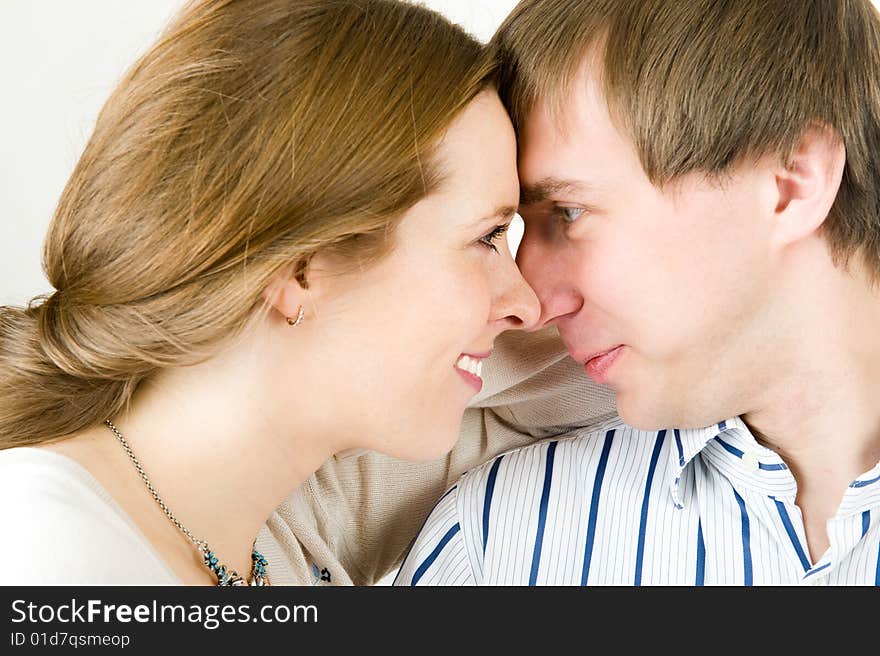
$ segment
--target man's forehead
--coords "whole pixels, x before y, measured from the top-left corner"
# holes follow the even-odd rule
[[[572,120],[576,118],[572,113],[565,113],[569,120],[564,122],[562,116],[553,117],[545,107],[530,116],[530,121],[524,128],[521,134],[519,153],[520,205],[528,205],[542,202],[550,198],[576,197],[593,187],[585,178],[599,154],[595,149],[603,142],[594,135],[589,125],[579,126]]]
[[[589,139],[575,128],[566,129],[547,114],[546,109],[540,114],[533,114],[531,123],[523,132],[519,153],[520,206],[540,203],[548,199],[577,195],[590,186],[582,178],[585,159],[590,157]]]
[[[568,99],[554,111],[552,103],[545,99],[538,102],[521,123],[519,151],[519,168],[521,188],[521,204],[537,203],[550,198],[578,198],[589,192],[595,192],[597,186],[606,187],[609,177],[630,172],[636,165],[641,168],[634,143],[618,129],[609,112],[603,92],[595,79],[589,80],[583,76],[572,84]]]
[[[591,49],[567,75],[562,75],[553,81],[548,81],[536,89],[532,101],[524,113],[527,120],[534,112],[536,117],[546,117],[561,126],[579,110],[607,109],[604,81],[604,68],[599,54]]]
[[[603,92],[592,82],[588,84],[585,80],[575,80],[562,98],[555,99],[551,97],[539,97],[520,122],[518,133],[520,159],[537,156],[542,158],[549,155],[556,156],[569,150],[607,140],[612,132],[619,134],[610,117]]]

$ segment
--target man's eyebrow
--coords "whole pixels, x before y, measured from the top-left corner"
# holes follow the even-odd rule
[[[534,184],[521,187],[520,205],[530,205],[542,202],[553,196],[561,194],[581,193],[590,188],[586,183],[572,180],[564,180],[553,178],[546,178]]]

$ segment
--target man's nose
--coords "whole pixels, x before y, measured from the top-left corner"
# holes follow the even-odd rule
[[[577,313],[583,305],[583,299],[572,276],[568,271],[568,264],[571,257],[571,253],[563,253],[557,248],[538,239],[531,239],[527,230],[520,244],[517,254],[516,262],[523,276],[537,296],[540,307],[539,317],[533,325],[531,330],[538,330],[552,324],[557,320],[565,316]]]

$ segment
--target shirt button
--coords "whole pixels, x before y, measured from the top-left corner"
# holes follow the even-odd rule
[[[758,471],[759,467],[759,462],[757,457],[755,453],[751,452],[743,453],[742,460],[742,464],[743,468],[747,471],[752,472]]]

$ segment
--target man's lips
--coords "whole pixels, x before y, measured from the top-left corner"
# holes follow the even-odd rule
[[[610,369],[623,351],[623,345],[619,345],[615,347],[589,355],[583,360],[586,373],[596,382],[600,384],[608,384]]]
[[[578,356],[576,359],[584,364],[585,364],[594,359],[599,358],[610,353],[615,350],[622,347],[622,345],[616,345],[614,346],[600,351],[596,351],[592,353],[582,357]]]

